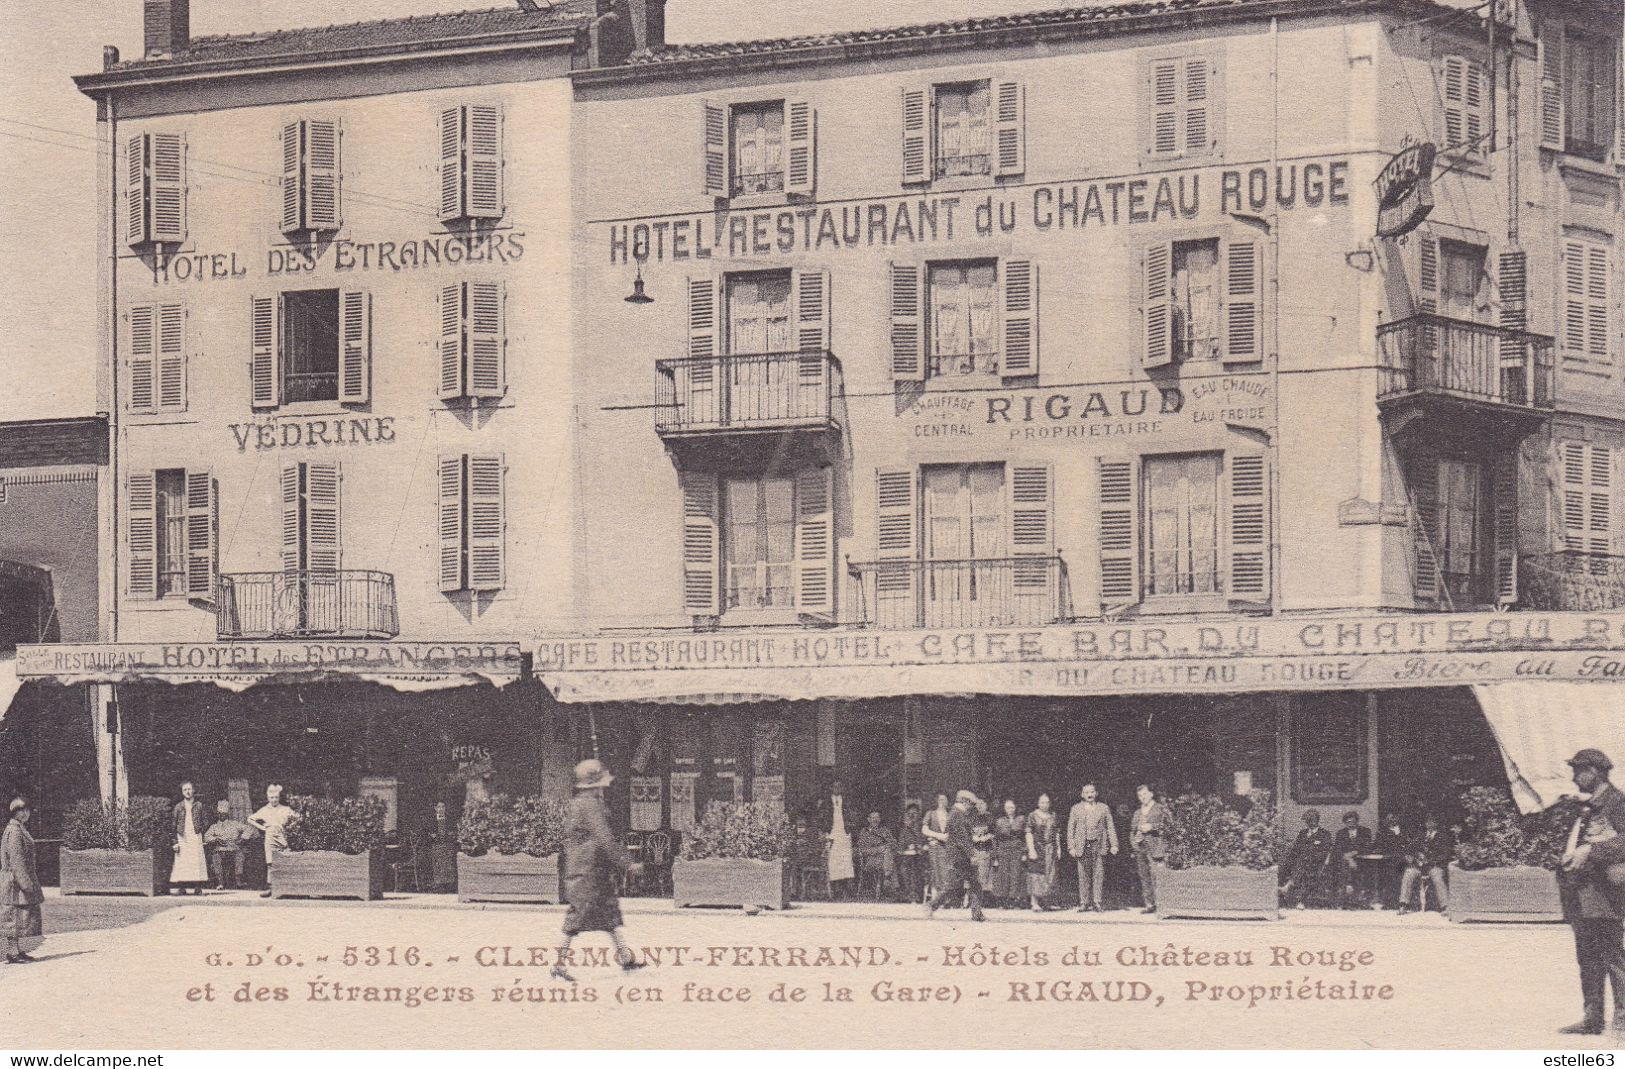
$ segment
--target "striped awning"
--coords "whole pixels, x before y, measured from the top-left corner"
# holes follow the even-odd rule
[[[1598,748],[1625,767],[1625,683],[1521,681],[1475,685],[1473,690],[1497,740],[1516,802],[1522,812],[1531,813],[1550,807],[1566,795],[1577,794],[1567,760],[1583,748]]]

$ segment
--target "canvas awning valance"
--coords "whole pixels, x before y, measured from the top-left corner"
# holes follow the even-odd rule
[[[1548,808],[1566,795],[1576,794],[1567,760],[1583,748],[1598,748],[1625,767],[1625,682],[1558,682],[1525,680],[1474,686],[1475,695],[1497,739],[1514,797],[1521,811],[1528,813]]]

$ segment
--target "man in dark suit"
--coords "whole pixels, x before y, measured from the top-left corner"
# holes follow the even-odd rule
[[[962,887],[968,887],[971,919],[977,922],[983,921],[980,883],[977,877],[972,855],[974,847],[972,837],[970,812],[977,800],[973,792],[961,790],[957,794],[946,828],[950,875],[934,899],[926,907],[927,918],[959,895]]]
[[[1356,904],[1359,869],[1359,857],[1372,852],[1374,837],[1371,830],[1360,825],[1360,814],[1356,811],[1350,810],[1344,813],[1342,820],[1343,826],[1334,837],[1332,855],[1339,874],[1342,890],[1342,903],[1345,908],[1351,908]]]
[[[1302,815],[1303,825],[1288,854],[1286,868],[1289,876],[1281,891],[1283,903],[1305,909],[1305,900],[1319,883],[1328,866],[1333,847],[1333,835],[1320,825],[1319,810],[1308,809]]]
[[[1610,867],[1625,863],[1625,796],[1608,781],[1612,763],[1603,752],[1587,747],[1569,760],[1575,785],[1590,797],[1569,838],[1560,879],[1565,917],[1573,927],[1585,1014],[1580,1022],[1558,1030],[1565,1034],[1601,1034],[1604,1029],[1604,993],[1611,983],[1613,999],[1613,1030],[1616,1039],[1625,1039],[1625,918],[1625,888],[1610,878]]]
[[[1144,905],[1143,913],[1155,913],[1156,899],[1154,863],[1162,861],[1166,856],[1166,835],[1171,816],[1166,806],[1157,800],[1155,793],[1149,785],[1141,784],[1136,791],[1141,807],[1130,815],[1130,845],[1135,857]]]
[[[1456,842],[1454,834],[1440,827],[1436,816],[1430,814],[1425,817],[1423,832],[1412,839],[1406,848],[1406,868],[1401,878],[1399,911],[1401,915],[1416,911],[1410,905],[1412,893],[1424,873],[1434,889],[1440,911],[1448,907],[1448,889],[1445,872],[1455,855]]]

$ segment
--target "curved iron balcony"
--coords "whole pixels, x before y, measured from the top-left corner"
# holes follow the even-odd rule
[[[1465,404],[1527,410],[1553,409],[1554,345],[1552,337],[1425,313],[1380,325],[1377,332],[1380,366],[1379,403],[1426,396]]]
[[[1595,612],[1625,608],[1625,557],[1572,551],[1563,551],[1547,554],[1522,557],[1520,561],[1520,607],[1540,611],[1568,611]]]
[[[219,578],[219,597],[217,605],[218,636],[222,639],[343,638],[356,639],[390,639],[399,635],[394,579],[391,573],[368,570],[297,570],[293,571],[222,574]]]
[[[1073,618],[1067,565],[1060,556],[1025,556],[1004,558],[948,560],[885,560],[847,563],[860,625],[885,630],[973,627],[1030,627],[1064,622]]]
[[[657,361],[656,431],[663,436],[794,430],[838,431],[843,384],[839,360],[828,350],[801,351],[693,357]]]

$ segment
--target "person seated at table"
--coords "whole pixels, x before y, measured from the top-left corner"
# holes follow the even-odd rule
[[[1406,866],[1401,881],[1399,895],[1400,904],[1399,913],[1403,915],[1418,911],[1411,906],[1412,895],[1424,873],[1435,890],[1437,908],[1442,911],[1448,907],[1448,888],[1445,871],[1454,856],[1456,844],[1455,835],[1441,827],[1438,818],[1429,813],[1425,818],[1423,831],[1408,842],[1405,851]]]
[[[1305,899],[1317,888],[1328,868],[1333,849],[1333,835],[1320,825],[1319,810],[1309,809],[1303,813],[1303,825],[1287,856],[1286,867],[1289,877],[1281,889],[1283,903],[1305,909]]]
[[[790,859],[793,865],[794,884],[796,897],[806,899],[809,885],[822,885],[824,881],[826,844],[823,836],[813,830],[805,816],[798,816],[795,822],[795,829],[790,848]]]
[[[920,806],[912,801],[906,808],[903,822],[898,839],[898,872],[900,887],[906,901],[919,902],[923,900],[925,885],[925,867],[928,850],[928,844],[922,830],[922,816]]]
[[[894,894],[897,882],[896,856],[898,848],[897,839],[890,829],[883,827],[880,812],[869,812],[865,826],[859,830],[855,845],[860,886],[875,885],[881,894],[888,897]]]
[[[208,862],[216,887],[222,889],[237,889],[243,886],[245,845],[257,836],[257,832],[247,824],[233,819],[230,814],[230,803],[222,798],[216,805],[217,817],[202,836],[208,856]]]
[[[1343,826],[1334,837],[1332,855],[1334,859],[1342,891],[1342,904],[1344,908],[1353,908],[1356,903],[1359,872],[1359,856],[1372,852],[1374,841],[1373,831],[1360,825],[1360,813],[1350,809],[1344,813],[1342,819]]]
[[[1397,813],[1389,812],[1383,818],[1376,833],[1373,852],[1381,857],[1379,899],[1381,906],[1387,909],[1397,908],[1399,888],[1407,839],[1406,831]]]

